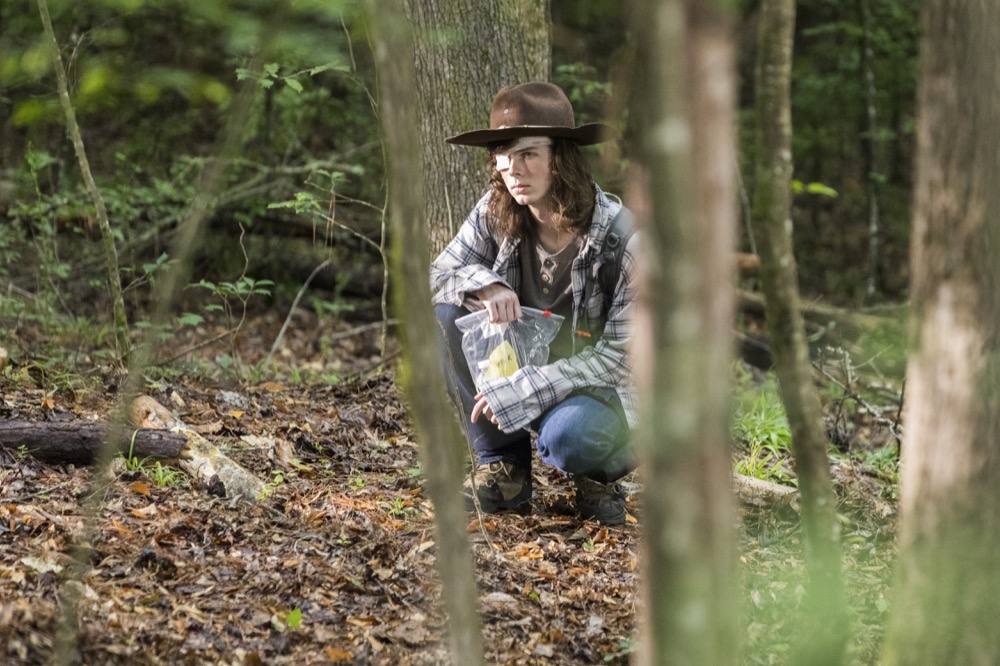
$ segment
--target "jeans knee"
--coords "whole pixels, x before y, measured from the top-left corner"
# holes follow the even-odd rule
[[[600,466],[614,448],[613,442],[603,441],[599,438],[587,437],[580,438],[579,434],[566,430],[561,431],[541,433],[536,444],[541,460],[569,474],[585,474]]]

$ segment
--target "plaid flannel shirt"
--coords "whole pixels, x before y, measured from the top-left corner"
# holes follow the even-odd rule
[[[638,233],[632,235],[621,261],[621,271],[605,321],[604,294],[597,280],[605,237],[621,205],[596,188],[596,204],[590,229],[581,251],[572,263],[573,317],[562,325],[573,325],[573,355],[546,365],[521,367],[513,376],[490,380],[480,387],[505,433],[529,426],[533,420],[577,390],[589,387],[606,387],[616,389],[630,427],[635,427],[637,411],[636,393],[630,375],[629,347],[634,330],[632,319]],[[482,307],[472,292],[498,282],[519,293],[520,280],[521,244],[496,236],[487,211],[487,195],[480,200],[464,222],[457,235],[431,264],[431,286],[434,303]]]

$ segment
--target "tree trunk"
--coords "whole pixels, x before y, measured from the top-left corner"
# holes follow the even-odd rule
[[[1000,664],[1000,645],[995,634],[1000,611],[1000,415],[1000,284],[996,264],[1000,249],[1000,74],[999,3],[974,0],[929,0],[924,4],[913,233],[911,243],[913,316],[902,456],[900,554],[884,659],[884,664]]]
[[[425,216],[431,253],[436,254],[453,238],[467,213],[484,192],[484,152],[443,143],[445,138],[463,131],[489,126],[489,102],[500,88],[508,84],[548,80],[550,69],[549,29],[549,0],[401,0],[406,12],[416,31],[413,48],[414,102],[414,124],[420,145],[420,161],[415,165],[425,176],[427,206]]]
[[[396,10],[396,0],[376,0],[371,6],[375,29],[375,51],[380,83],[379,111],[383,127],[388,158],[389,216],[394,229],[396,297],[397,307],[404,323],[406,362],[402,379],[420,439],[429,494],[434,504],[438,544],[437,559],[449,621],[452,649],[452,663],[473,666],[482,663],[481,627],[478,613],[474,569],[466,533],[464,507],[460,497],[466,447],[450,409],[438,355],[429,280],[430,259],[428,252],[424,168],[414,128],[417,124],[417,110],[408,102],[414,95],[413,61],[403,55],[410,52],[410,38],[404,16]]]
[[[839,525],[836,514],[836,498],[830,477],[820,403],[814,384],[800,308],[791,230],[791,119],[789,93],[795,9],[794,0],[763,0],[760,17],[755,87],[759,145],[756,161],[753,215],[760,235],[761,277],[766,300],[768,328],[772,343],[776,370],[792,434],[792,445],[799,482],[808,580],[803,629],[792,663],[837,664],[842,662],[847,632],[840,563]]]
[[[644,500],[644,594],[646,598],[639,663],[734,664],[739,607],[735,600],[736,584],[730,444],[727,426],[733,294],[730,269],[735,238],[735,211],[732,44],[728,21],[716,3],[703,0],[642,0],[632,5],[639,63],[632,109],[639,125],[635,150],[650,183],[629,198],[644,235],[636,346],[638,380],[643,396],[643,419],[636,437],[646,477]]]
[[[880,216],[878,198],[878,183],[877,150],[878,134],[877,111],[877,91],[875,86],[871,7],[868,0],[857,0],[862,34],[859,63],[865,106],[864,130],[861,137],[863,166],[865,170],[866,192],[868,202],[868,250],[866,271],[865,303],[872,302],[878,290],[880,258]]]

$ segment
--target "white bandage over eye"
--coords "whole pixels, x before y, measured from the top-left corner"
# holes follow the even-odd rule
[[[539,136],[529,136],[517,139],[502,147],[494,154],[495,163],[497,171],[504,171],[510,168],[513,155],[518,152],[530,148],[546,145],[551,145],[553,140],[549,137]]]

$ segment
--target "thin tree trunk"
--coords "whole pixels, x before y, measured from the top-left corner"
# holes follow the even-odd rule
[[[870,0],[858,0],[858,7],[861,21],[862,39],[860,53],[860,73],[864,92],[865,112],[865,129],[862,133],[862,155],[865,172],[866,192],[868,203],[868,247],[866,273],[865,302],[871,302],[878,290],[880,241],[880,216],[878,198],[878,177],[877,152],[878,130],[875,80],[873,66],[872,26]]]
[[[375,0],[370,7],[375,26],[374,48],[380,83],[379,109],[385,137],[389,188],[389,215],[394,231],[397,306],[405,324],[406,367],[402,379],[420,438],[430,496],[434,503],[438,545],[437,558],[449,620],[453,663],[472,666],[482,663],[483,657],[473,564],[466,534],[464,509],[460,498],[465,446],[448,404],[438,356],[429,281],[426,203],[421,156],[416,134],[411,129],[417,126],[416,110],[410,102],[414,96],[413,61],[405,55],[411,52],[408,24],[396,0]]]
[[[924,4],[913,230],[911,241],[913,317],[902,455],[900,552],[884,657],[884,664],[1000,664],[1000,643],[996,634],[1000,608],[1000,313],[1000,277],[995,264],[1000,253],[1000,89],[1000,3],[977,0],[929,0]]]
[[[730,446],[726,423],[733,298],[730,266],[736,223],[734,170],[732,40],[724,11],[713,2],[701,0],[641,0],[633,4],[633,24],[638,44],[637,97],[631,110],[638,117],[637,153],[651,183],[628,201],[642,223],[644,240],[636,348],[638,376],[643,397],[643,419],[637,437],[646,477],[644,501],[644,594],[646,599],[639,664],[735,664],[738,605],[734,600],[736,591]]]
[[[549,24],[549,0],[401,0],[406,12],[415,29],[413,68],[415,94],[410,101],[416,108],[414,119],[420,144],[421,158],[420,167],[426,176],[428,238],[432,254],[436,254],[453,238],[467,213],[484,192],[484,152],[444,143],[444,139],[459,132],[489,126],[489,102],[502,86],[515,83],[548,80],[550,71]]]
[[[95,209],[102,240],[110,299],[112,305],[115,337],[119,359],[122,365],[128,365],[131,349],[128,320],[126,315],[121,284],[117,252],[104,201],[91,172],[81,133],[69,93],[65,71],[60,52],[60,48],[53,29],[46,0],[36,0],[46,35],[50,43],[51,57],[56,75],[60,102],[66,121],[66,129],[75,151],[82,177]]]
[[[759,140],[755,171],[754,218],[760,234],[761,274],[776,370],[792,434],[792,444],[800,489],[807,575],[805,624],[793,663],[841,664],[846,640],[846,621],[840,564],[839,527],[836,514],[836,500],[830,477],[820,403],[814,384],[801,315],[792,240],[791,211],[791,118],[789,92],[795,9],[794,0],[762,0],[759,29],[755,93]]]

